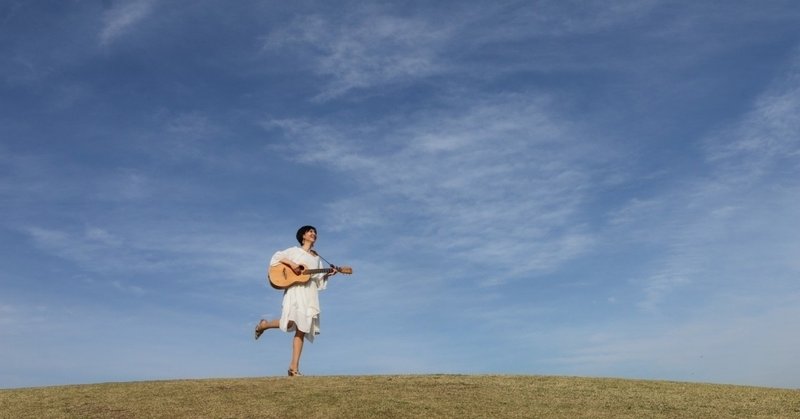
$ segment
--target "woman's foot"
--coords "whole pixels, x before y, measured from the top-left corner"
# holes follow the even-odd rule
[[[288,376],[293,377],[297,376],[301,376],[304,374],[302,374],[297,370],[289,369],[288,372]]]
[[[265,330],[267,330],[267,324],[266,326],[267,321],[263,319],[261,319],[255,328],[255,340],[258,340]]]

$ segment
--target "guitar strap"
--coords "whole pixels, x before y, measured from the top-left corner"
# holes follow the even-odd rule
[[[334,265],[328,261],[318,252],[316,252],[319,257],[324,261],[329,264],[330,267],[336,270],[338,270],[338,268]]]

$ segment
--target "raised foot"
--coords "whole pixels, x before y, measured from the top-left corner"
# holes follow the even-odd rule
[[[265,326],[262,327],[262,324],[266,322],[264,319],[261,319],[255,328],[255,340],[258,340],[265,330],[267,330],[267,327]]]

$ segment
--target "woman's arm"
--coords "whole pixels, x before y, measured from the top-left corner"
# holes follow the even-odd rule
[[[286,265],[291,268],[294,273],[299,275],[302,272],[299,265],[288,259],[284,258],[282,258],[277,262]]]
[[[291,248],[285,250],[276,252],[272,257],[270,261],[270,266],[274,266],[279,264],[283,264],[291,268],[295,274],[300,274],[300,265],[296,263],[290,259],[290,254]]]

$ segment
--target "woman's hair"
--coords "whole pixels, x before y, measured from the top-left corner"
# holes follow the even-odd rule
[[[307,225],[298,229],[296,236],[297,241],[302,245],[303,241],[303,236],[306,232],[310,230],[314,230],[316,233],[316,228],[312,226],[308,225]]]

